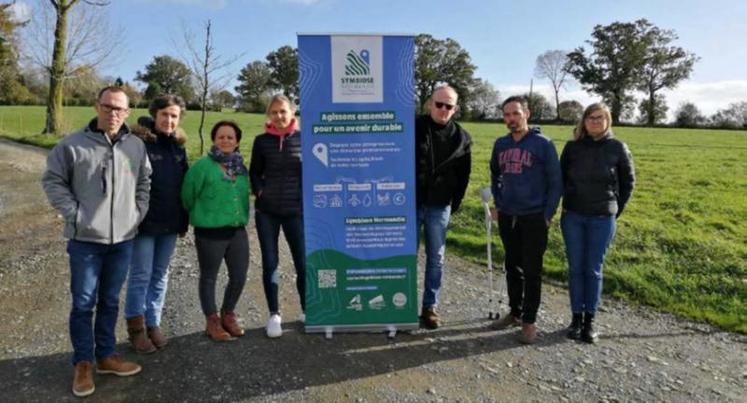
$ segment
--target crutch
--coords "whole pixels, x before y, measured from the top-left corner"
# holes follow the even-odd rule
[[[488,280],[489,285],[488,296],[488,312],[489,310],[488,319],[494,319],[493,304],[493,275],[492,252],[492,217],[490,209],[490,201],[492,196],[490,187],[485,187],[480,190],[485,216],[486,240],[487,262]],[[499,313],[495,312],[495,319],[498,319]]]

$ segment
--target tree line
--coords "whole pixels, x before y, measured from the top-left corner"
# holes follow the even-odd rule
[[[189,110],[219,110],[230,108],[245,112],[262,112],[271,94],[281,92],[293,100],[298,101],[298,51],[292,46],[283,46],[269,52],[264,59],[248,61],[238,72],[216,76],[218,70],[225,69],[240,57],[221,59],[215,52],[209,20],[206,25],[205,46],[194,44],[193,36],[185,34],[188,56],[156,55],[134,77],[139,86],[115,77],[103,77],[97,72],[102,61],[114,51],[111,42],[76,42],[81,38],[116,37],[116,32],[97,32],[82,34],[82,30],[104,27],[99,11],[105,8],[109,1],[91,0],[46,0],[45,15],[38,20],[17,21],[10,11],[11,3],[0,4],[0,104],[47,104],[48,116],[44,132],[57,132],[62,105],[91,105],[98,89],[105,85],[115,84],[124,88],[134,106],[142,107],[160,93],[177,93],[187,101]],[[536,57],[534,77],[550,82],[554,95],[553,102],[532,89],[523,95],[529,100],[533,121],[576,122],[583,110],[583,105],[572,99],[561,100],[561,91],[574,79],[587,91],[599,96],[610,105],[614,123],[630,122],[637,108],[640,124],[655,125],[665,122],[668,108],[661,90],[674,88],[691,74],[698,57],[673,43],[678,39],[675,31],[658,28],[644,18],[631,22],[618,22],[595,26],[587,43],[571,51],[549,50]],[[415,36],[415,81],[418,107],[422,110],[429,95],[437,85],[448,83],[459,92],[460,120],[493,120],[501,118],[501,94],[491,83],[475,76],[476,69],[467,50],[452,38],[439,39],[427,33]],[[744,128],[747,123],[747,102],[734,103],[707,117],[693,103],[685,102],[675,112],[674,126]],[[38,43],[22,63],[19,37],[21,31]],[[230,92],[227,78],[235,78],[236,86]],[[642,99],[636,100],[634,92],[643,93]],[[46,36],[38,33],[51,31],[55,34]]]

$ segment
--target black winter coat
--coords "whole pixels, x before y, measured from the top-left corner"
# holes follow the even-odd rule
[[[562,152],[560,160],[564,187],[563,200],[563,208],[576,213],[586,215],[614,215],[619,217],[631,196],[635,182],[635,175],[632,157],[628,147],[622,142],[616,139],[610,131],[604,138],[597,141],[588,136],[581,139],[567,142]]]
[[[149,206],[146,216],[138,227],[139,233],[158,234],[185,233],[188,228],[188,213],[182,206],[180,194],[183,181],[185,174],[188,169],[188,159],[184,148],[177,140],[176,135],[164,135],[155,131],[153,119],[148,118],[140,118],[137,125],[131,131],[145,142],[146,149],[153,171],[151,178],[151,182]]]
[[[418,206],[442,206],[451,205],[452,214],[456,212],[459,208],[466,191],[471,171],[471,139],[469,133],[457,123],[452,121],[453,127],[451,137],[452,141],[451,145],[452,149],[449,157],[437,162],[433,146],[434,138],[433,132],[435,123],[429,115],[424,115],[417,118],[415,127],[416,147],[416,197]]]
[[[296,131],[283,137],[277,136],[267,133],[258,135],[254,141],[251,158],[249,172],[251,183],[251,189],[256,198],[255,203],[255,209],[267,213],[286,216],[302,214],[301,131]]]

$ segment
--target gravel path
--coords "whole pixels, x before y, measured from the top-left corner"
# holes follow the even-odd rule
[[[288,251],[283,243],[281,298],[285,321],[283,338],[271,340],[264,337],[265,303],[261,287],[259,250],[252,222],[250,275],[237,311],[248,330],[247,336],[231,343],[215,344],[205,338],[197,294],[198,269],[191,235],[179,240],[172,267],[163,324],[172,341],[164,350],[150,356],[135,356],[127,346],[123,320],[118,325],[119,351],[144,365],[142,374],[128,378],[96,376],[96,392],[88,401],[343,401],[364,402],[397,401],[744,401],[747,382],[747,337],[607,298],[599,315],[600,342],[593,346],[568,341],[563,334],[569,317],[566,289],[546,283],[539,323],[541,342],[533,346],[523,346],[516,341],[517,329],[498,332],[487,330],[484,269],[455,258],[448,259],[441,311],[447,325],[436,331],[417,331],[390,339],[381,334],[337,334],[329,341],[318,334],[306,335],[296,318],[299,312]],[[0,140],[0,343],[0,386],[4,401],[76,401],[70,391],[72,373],[67,323],[70,302],[67,257],[61,234],[61,220],[47,204],[39,183],[45,152]]]

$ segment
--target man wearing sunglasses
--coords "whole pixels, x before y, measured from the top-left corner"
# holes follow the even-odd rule
[[[129,376],[140,372],[141,366],[122,359],[116,352],[115,326],[118,318],[119,293],[126,277],[132,254],[133,240],[140,222],[148,210],[151,168],[143,142],[139,138],[132,136],[124,122],[129,112],[127,96],[120,87],[107,87],[100,91],[95,106],[97,116],[87,126],[61,140],[49,153],[42,183],[51,205],[60,212],[65,221],[64,236],[69,239],[67,246],[71,276],[72,309],[69,318],[69,328],[73,351],[72,362],[74,366],[73,394],[80,397],[92,394],[95,388],[93,378],[94,364],[97,373]]]
[[[538,128],[528,128],[530,112],[525,97],[513,96],[506,99],[502,105],[504,120],[509,132],[495,141],[490,162],[492,192],[495,202],[500,234],[504,248],[506,276],[510,312],[490,325],[496,330],[514,326],[521,326],[520,341],[526,344],[535,343],[537,338],[536,318],[541,296],[541,274],[543,267],[543,257],[547,245],[549,225],[560,201],[562,186],[561,171],[556,149],[551,140],[543,135]]]
[[[426,259],[424,289],[422,303],[421,322],[427,329],[437,329],[440,324],[440,318],[436,311],[441,283],[445,252],[446,233],[451,214],[458,210],[466,191],[471,170],[471,137],[453,118],[458,109],[457,103],[458,95],[454,88],[446,85],[436,88],[426,104],[429,114],[418,117],[415,130],[416,140],[416,189],[418,224],[418,232],[423,226]]]

